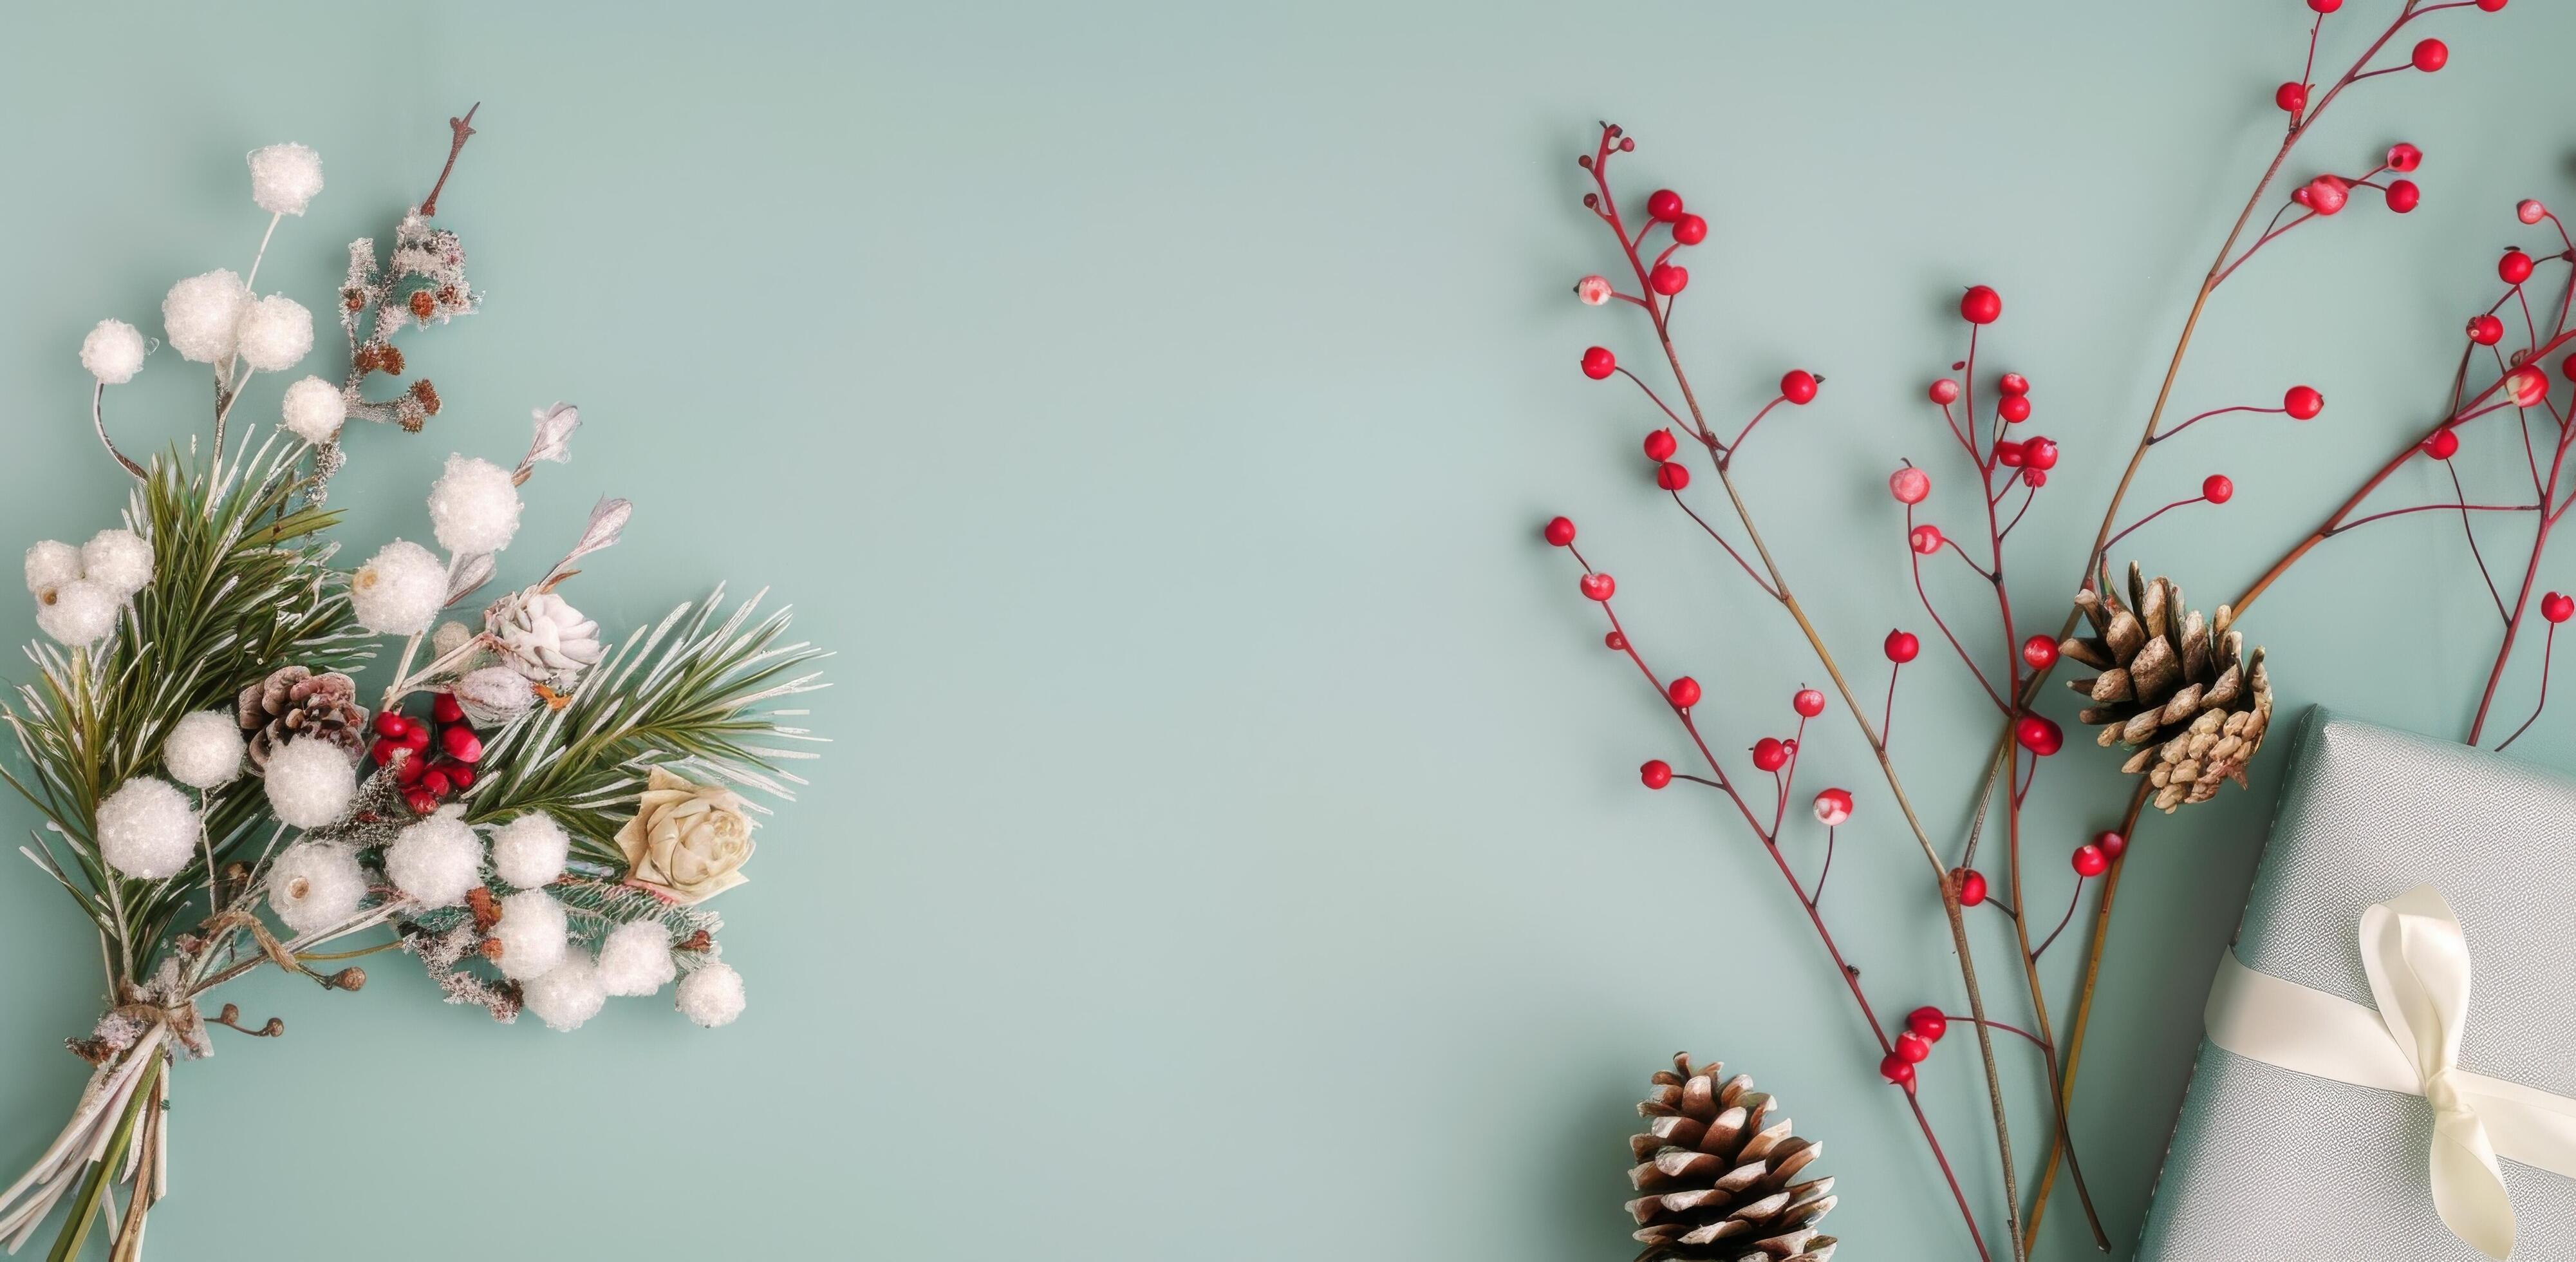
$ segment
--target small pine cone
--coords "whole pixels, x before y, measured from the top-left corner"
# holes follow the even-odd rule
[[[2231,609],[2222,604],[2210,620],[2186,607],[2180,589],[2162,576],[2149,581],[2133,563],[2129,571],[2129,606],[2107,592],[2081,591],[2075,601],[2096,634],[2065,639],[2060,653],[2105,673],[2069,682],[2095,702],[2080,718],[2101,728],[2096,744],[2141,747],[2122,767],[2126,774],[2146,774],[2155,789],[2154,804],[2167,812],[2212,798],[2223,780],[2245,785],[2244,767],[2260,749],[2274,703],[2261,647],[2247,655]]]
[[[365,752],[368,711],[358,703],[355,680],[337,671],[318,675],[304,666],[286,666],[242,691],[238,703],[238,722],[248,738],[248,762],[254,774],[262,773],[273,752],[291,738],[319,739],[341,748],[354,765]]]
[[[1822,1154],[1820,1144],[1793,1136],[1791,1121],[1774,1117],[1772,1097],[1752,1091],[1749,1076],[1720,1079],[1721,1066],[1714,1062],[1693,1070],[1686,1054],[1676,1054],[1673,1070],[1653,1074],[1654,1091],[1637,1108],[1649,1120],[1646,1133],[1632,1137],[1632,1183],[1642,1196],[1626,1204],[1639,1226],[1633,1237],[1646,1245],[1637,1262],[1666,1258],[1702,1262],[1827,1262],[1838,1242],[1818,1232],[1817,1224],[1836,1205],[1831,1177],[1792,1183],[1792,1179]]]

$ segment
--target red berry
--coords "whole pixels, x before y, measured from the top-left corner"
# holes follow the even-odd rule
[[[1914,1010],[1907,1015],[1905,1023],[1909,1031],[1928,1042],[1937,1043],[1946,1034],[1948,1020],[1938,1007],[1926,1006]]]
[[[2053,755],[2062,748],[2063,734],[2058,724],[2042,716],[2025,713],[2015,723],[2015,740],[2024,748],[2041,757]]]
[[[408,786],[415,784],[427,770],[428,760],[413,754],[403,758],[395,764],[397,785]],[[399,751],[410,755],[410,750]]]
[[[2561,367],[2561,373],[2572,381],[2576,381],[2576,354],[2571,354],[2562,360]]]
[[[410,725],[409,721],[399,712],[388,711],[378,715],[374,725],[376,732],[381,736],[389,738],[400,738],[406,733]]]
[[[2386,205],[2391,212],[2401,214],[2409,213],[2421,204],[2421,188],[2412,181],[2400,178],[2391,181],[2385,192]]]
[[[1615,580],[1606,572],[1585,573],[1579,580],[1578,589],[1588,599],[1606,602],[1615,593]]]
[[[2491,13],[2500,11],[2506,6],[2507,0],[2475,0],[2476,6],[2483,12]]]
[[[2492,346],[2500,342],[2503,334],[2502,321],[2491,314],[2482,314],[2471,318],[2466,327],[2467,335],[2474,342],[2480,345]]]
[[[1669,223],[1678,219],[1684,212],[1684,204],[1681,195],[1671,189],[1660,189],[1650,194],[1646,202],[1648,216],[1655,221]]]
[[[1854,799],[1848,791],[1840,788],[1828,788],[1818,793],[1813,800],[1812,809],[1817,819],[1828,827],[1835,827],[1849,821],[1854,808]]]
[[[2321,393],[2309,386],[2299,385],[2289,389],[2284,396],[2283,409],[2293,420],[2304,421],[2309,420],[2320,414],[2324,405],[2324,398]]]
[[[2546,399],[2549,389],[2546,373],[2534,366],[2526,365],[2515,370],[2506,380],[2506,392],[2517,407],[2527,408],[2539,405]]]
[[[2023,463],[2030,468],[2040,470],[2051,469],[2058,461],[2060,452],[2058,445],[2054,441],[2044,437],[2033,437],[2023,443]]]
[[[479,760],[482,753],[482,742],[474,732],[462,726],[453,726],[442,732],[441,743],[447,756],[461,763],[473,763]]]
[[[2458,438],[2451,428],[2445,427],[2435,431],[2424,440],[2421,445],[2426,454],[2435,460],[2449,460],[2457,453],[2460,443]]]
[[[2023,482],[2034,489],[2044,487],[2047,481],[2047,474],[2043,471],[2037,469],[2025,468],[2020,475]]]
[[[1894,1042],[1895,1055],[1908,1062],[1919,1063],[1927,1059],[1933,1050],[1929,1041],[1909,1030],[1898,1034]]]
[[[1982,904],[1988,896],[1988,882],[1981,874],[1971,869],[1959,869],[1958,874],[1958,901],[1964,906],[1974,906]]]
[[[1792,370],[1781,377],[1779,385],[1780,395],[1793,405],[1803,405],[1811,401],[1816,396],[1821,379],[1804,370]]]
[[[2201,488],[2203,497],[2212,504],[2224,504],[2232,497],[2234,488],[2231,480],[2224,475],[2213,474],[2205,478]]]
[[[1915,634],[1901,630],[1892,630],[1883,642],[1883,651],[1888,660],[1899,665],[1910,662],[1918,656],[1921,643]]]
[[[1999,294],[1993,288],[1983,285],[1975,285],[1967,290],[1960,303],[1960,312],[1963,318],[1974,324],[1982,325],[1994,323],[2000,317],[2002,306]]]
[[[402,748],[398,743],[382,739],[373,741],[370,747],[370,756],[374,764],[381,767],[392,761],[395,753]]]
[[[1675,774],[1669,764],[1661,759],[1649,760],[1641,765],[1639,774],[1641,783],[1650,790],[1659,790],[1669,786]]]
[[[1687,467],[1677,462],[1666,461],[1660,464],[1656,471],[1656,481],[1659,488],[1672,492],[1677,492],[1689,486],[1690,473]]]
[[[1927,392],[1930,399],[1937,404],[1947,404],[1957,400],[1960,394],[1960,387],[1956,379],[1942,378],[1932,382]]]
[[[2035,670],[2046,670],[2053,666],[2059,657],[2058,643],[2046,634],[2034,634],[2025,641],[2021,648],[2021,656],[2026,665]]]
[[[1751,760],[1757,771],[1776,772],[1788,763],[1787,749],[1779,739],[1765,737],[1757,741],[1751,748]]]
[[[1694,245],[1702,243],[1708,235],[1708,225],[1704,218],[1695,214],[1683,214],[1673,222],[1671,232],[1675,241],[1684,245]]]
[[[2497,269],[2500,278],[2509,285],[2519,285],[2528,280],[2533,273],[2534,265],[2531,257],[2519,248],[2507,250],[2500,258]]]
[[[1882,1060],[1879,1072],[1892,1084],[1904,1087],[1911,1093],[1916,1077],[1916,1066],[1899,1055],[1891,1053]]]
[[[2527,225],[2535,225],[2548,216],[2548,211],[2544,203],[2535,199],[2526,199],[2518,203],[2516,212],[2518,220]]]
[[[1687,269],[1676,264],[1655,264],[1649,275],[1649,286],[1656,294],[1669,297],[1677,294],[1687,287],[1689,279]]]
[[[2545,619],[2552,623],[2563,623],[2576,616],[2576,598],[2554,591],[2545,594],[2541,603],[2541,611]]]
[[[1800,689],[1793,697],[1793,710],[1802,717],[1813,718],[1821,714],[1827,706],[1826,695],[1818,689]]]
[[[1568,517],[1556,516],[1547,522],[1543,530],[1543,537],[1549,544],[1559,547],[1569,547],[1576,536],[1576,526]]]
[[[422,792],[433,797],[443,797],[451,790],[451,782],[443,770],[433,767],[425,772],[420,779],[417,787]]]
[[[2343,0],[2308,0],[2308,7],[2320,14],[2330,14],[2336,12],[2341,6]]]
[[[449,768],[448,773],[453,784],[460,791],[471,787],[477,774],[472,766],[458,765]]]
[[[2410,143],[2399,142],[2391,147],[2386,156],[2386,165],[2392,170],[2402,173],[2410,173],[2419,168],[2423,155],[2421,149]]]
[[[2092,844],[2110,859],[2117,859],[2125,850],[2126,840],[2123,835],[2115,831],[2103,831],[2095,837]]]
[[[1938,552],[1943,544],[1943,537],[1937,526],[1927,523],[1913,528],[1909,536],[1909,543],[1913,551],[1921,555],[1931,555]]]
[[[2439,71],[2447,64],[2449,49],[2440,39],[2429,38],[2416,43],[2411,54],[2411,63],[2417,70],[2428,73]]]
[[[428,746],[431,738],[431,731],[426,725],[415,723],[408,725],[404,734],[396,740],[406,748],[415,751],[425,750]]]
[[[1921,469],[1911,466],[1904,466],[1890,475],[1889,486],[1892,496],[1902,504],[1918,504],[1928,497],[1930,486],[1928,475]],[[2576,362],[2576,356],[2571,356],[2571,362]]]
[[[1695,705],[1702,698],[1702,688],[1691,676],[1678,676],[1667,685],[1666,692],[1669,700],[1675,708],[1687,709]]]
[[[2284,82],[2276,89],[2275,98],[2276,106],[2285,112],[2295,114],[2305,109],[2308,101],[2308,93],[2305,85],[2297,82]]]
[[[2013,440],[2003,440],[1996,443],[1994,449],[1994,456],[1997,462],[2005,467],[2020,468],[2026,463],[2026,447],[2022,442]]]
[[[1997,415],[2008,424],[2016,424],[2027,420],[2032,413],[2032,405],[2027,397],[2020,395],[2007,395],[1997,402]]]
[[[439,803],[437,797],[417,789],[404,793],[405,806],[415,815],[426,815],[434,813],[438,809]]]
[[[2021,373],[2004,373],[1999,380],[1999,388],[2006,396],[2020,396],[2027,395],[2030,389],[2030,381]]]
[[[1648,433],[1643,442],[1643,451],[1648,459],[1659,463],[1671,459],[1678,447],[1677,440],[1669,429],[1659,429]]]
[[[1605,647],[1612,651],[1626,651],[1627,643],[1623,633],[1616,631],[1606,632],[1603,638]]]
[[[454,724],[464,720],[464,711],[452,693],[439,693],[434,697],[432,705],[432,714],[436,721],[442,724]]]
[[[2349,184],[2339,177],[2329,174],[2316,177],[2302,189],[2306,196],[2303,203],[2319,216],[2332,216],[2344,208],[2349,198]]]
[[[1607,378],[1616,370],[1617,362],[1614,354],[1607,348],[1597,346],[1586,349],[1581,360],[1582,370],[1587,377],[1597,380]]]
[[[2087,843],[2076,848],[2071,857],[2072,866],[2079,877],[2089,878],[2101,875],[2109,867],[2109,857],[2095,844]]]

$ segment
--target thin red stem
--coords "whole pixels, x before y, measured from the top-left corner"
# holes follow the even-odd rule
[[[2500,752],[2506,749],[2536,722],[2546,703],[2551,656],[2554,649],[2554,636],[2557,623],[2551,620],[2548,625],[2544,641],[2544,652],[2537,701],[2531,715],[2510,735],[2495,748]]]
[[[2287,415],[2287,409],[2283,407],[2264,408],[2251,405],[2235,405],[2211,410],[2195,415],[2148,439],[2151,444],[2167,440],[2179,434],[2201,420],[2220,415],[2235,413],[2244,413],[2274,415]]]
[[[2083,878],[2079,877],[2067,909],[2058,926],[2054,928],[2032,952],[2034,959],[2043,954],[2069,924],[2079,902],[2084,884]]]
[[[2036,1035],[2019,1027],[1999,1021],[1989,1020],[1983,1023],[1990,1027],[2020,1036],[2034,1045],[2044,1047],[2045,1043]],[[1944,1013],[1944,1018],[1949,1021],[1963,1023],[1975,1023],[1975,1018],[1962,1014],[1952,1014]]]
[[[1715,528],[1692,509],[1680,496],[1678,492],[1671,492],[1674,502],[1734,559],[1744,571],[1765,593],[1777,600],[1778,594],[1753,567]]]

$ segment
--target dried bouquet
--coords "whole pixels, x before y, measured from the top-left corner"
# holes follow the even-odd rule
[[[451,1001],[571,1031],[616,997],[674,993],[678,1012],[701,1026],[724,1026],[744,1010],[743,979],[722,961],[711,897],[741,882],[764,809],[751,794],[785,798],[808,735],[777,702],[817,687],[814,648],[788,640],[788,616],[712,594],[618,637],[583,615],[566,591],[579,562],[617,542],[633,508],[610,498],[534,581],[486,596],[521,522],[521,490],[542,463],[565,461],[580,415],[566,404],[536,410],[533,439],[512,465],[450,454],[427,494],[431,546],[397,539],[352,569],[339,564],[325,490],[354,447],[351,420],[420,433],[441,417],[440,394],[411,362],[410,335],[479,310],[458,235],[432,222],[471,125],[458,118],[436,186],[395,225],[389,251],[359,239],[334,302],[350,358],[340,381],[304,375],[271,399],[280,423],[225,440],[235,410],[262,375],[290,373],[313,350],[314,319],[294,298],[255,294],[257,272],[211,271],[174,284],[160,312],[167,349],[213,372],[208,440],[137,461],[109,438],[104,392],[137,376],[156,347],[133,324],[104,320],[82,342],[99,441],[133,481],[122,520],[78,545],[42,541],[26,551],[25,577],[45,639],[28,648],[37,673],[5,706],[18,757],[0,775],[45,816],[25,853],[94,921],[104,968],[104,1013],[68,1047],[96,1067],[64,1126],[0,1192],[0,1236],[14,1252],[64,1204],[51,1258],[71,1259],[100,1224],[118,1260],[141,1256],[148,1213],[164,1194],[174,1068],[213,1053],[217,1027],[273,1038],[283,1022],[247,1023],[214,989],[263,966],[352,992],[367,978],[349,959],[394,948],[415,958]],[[260,249],[324,187],[318,154],[288,143],[249,154],[253,200],[271,215]],[[391,669],[370,705],[353,672],[395,642]]]

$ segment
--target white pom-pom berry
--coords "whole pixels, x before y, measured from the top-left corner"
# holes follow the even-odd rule
[[[403,829],[385,851],[383,861],[387,878],[406,895],[429,908],[456,905],[479,883],[482,849],[479,838],[457,808],[448,808]]]
[[[346,846],[301,841],[282,852],[271,866],[267,877],[268,903],[280,921],[299,935],[330,928],[355,916],[367,893],[367,879],[356,857]]]
[[[151,582],[154,568],[154,550],[149,542],[133,531],[122,529],[108,529],[98,533],[82,547],[80,554],[84,578],[109,590],[121,599],[137,593]]]
[[[450,454],[443,475],[431,487],[428,504],[437,540],[454,554],[469,555],[498,552],[507,546],[518,528],[522,506],[511,472],[485,460]]]
[[[84,338],[80,350],[80,362],[101,384],[123,384],[132,380],[139,372],[150,350],[146,340],[136,326],[114,319],[100,321]]]
[[[28,591],[40,597],[46,592],[80,579],[83,575],[83,564],[80,549],[59,541],[45,540],[33,545],[25,553],[25,578]]]
[[[347,752],[323,739],[295,738],[271,751],[264,772],[265,790],[272,809],[280,821],[294,828],[312,829],[332,824],[342,817],[355,793],[354,771]]]
[[[351,603],[355,619],[370,632],[391,635],[410,635],[426,629],[445,602],[447,580],[446,565],[434,554],[418,544],[398,539],[386,545],[351,577]]]
[[[233,779],[241,771],[245,746],[241,730],[234,715],[218,711],[199,711],[184,716],[175,723],[163,743],[163,758],[167,771],[182,784],[199,789],[210,789]]]
[[[166,336],[173,349],[190,362],[213,363],[229,357],[237,347],[236,334],[244,311],[251,304],[251,295],[241,278],[230,270],[219,269],[175,283],[165,297],[162,308]]]
[[[568,834],[556,820],[541,812],[530,812],[513,818],[498,829],[491,840],[494,871],[504,883],[518,889],[532,889],[552,883],[564,874],[569,848]]]
[[[542,890],[527,890],[499,899],[500,919],[492,926],[489,936],[499,944],[498,966],[505,977],[525,981],[542,976],[557,968],[566,958],[568,937],[568,917],[563,905]]]
[[[142,776],[130,780],[98,802],[95,817],[100,858],[123,875],[140,879],[161,879],[175,874],[198,852],[199,824],[194,806],[183,791],[158,777]]]
[[[284,393],[282,423],[285,428],[307,442],[318,446],[335,441],[347,417],[346,400],[339,388],[317,376],[309,375],[289,385]]]
[[[294,367],[312,348],[314,336],[312,317],[306,307],[283,295],[271,295],[248,305],[242,313],[236,336],[239,355],[248,366],[262,372],[278,372]]]
[[[665,925],[657,920],[642,920],[623,924],[609,934],[600,947],[596,966],[605,992],[613,996],[644,996],[652,994],[675,978],[677,971],[670,949],[671,934]]]
[[[700,965],[679,983],[675,998],[675,1008],[693,1022],[703,1027],[714,1028],[729,1024],[741,1015],[746,1006],[743,980],[737,971],[719,961]]]
[[[601,1011],[607,997],[593,961],[584,953],[572,952],[564,961],[545,974],[522,984],[525,1010],[541,1019],[550,1029],[563,1032],[574,1030]]]
[[[301,144],[280,143],[249,152],[247,159],[251,175],[254,201],[262,208],[277,214],[301,216],[324,185],[320,155],[314,150]]]
[[[96,643],[114,630],[121,607],[119,596],[104,586],[84,579],[70,582],[38,594],[37,622],[43,633],[68,646],[79,647]]]

